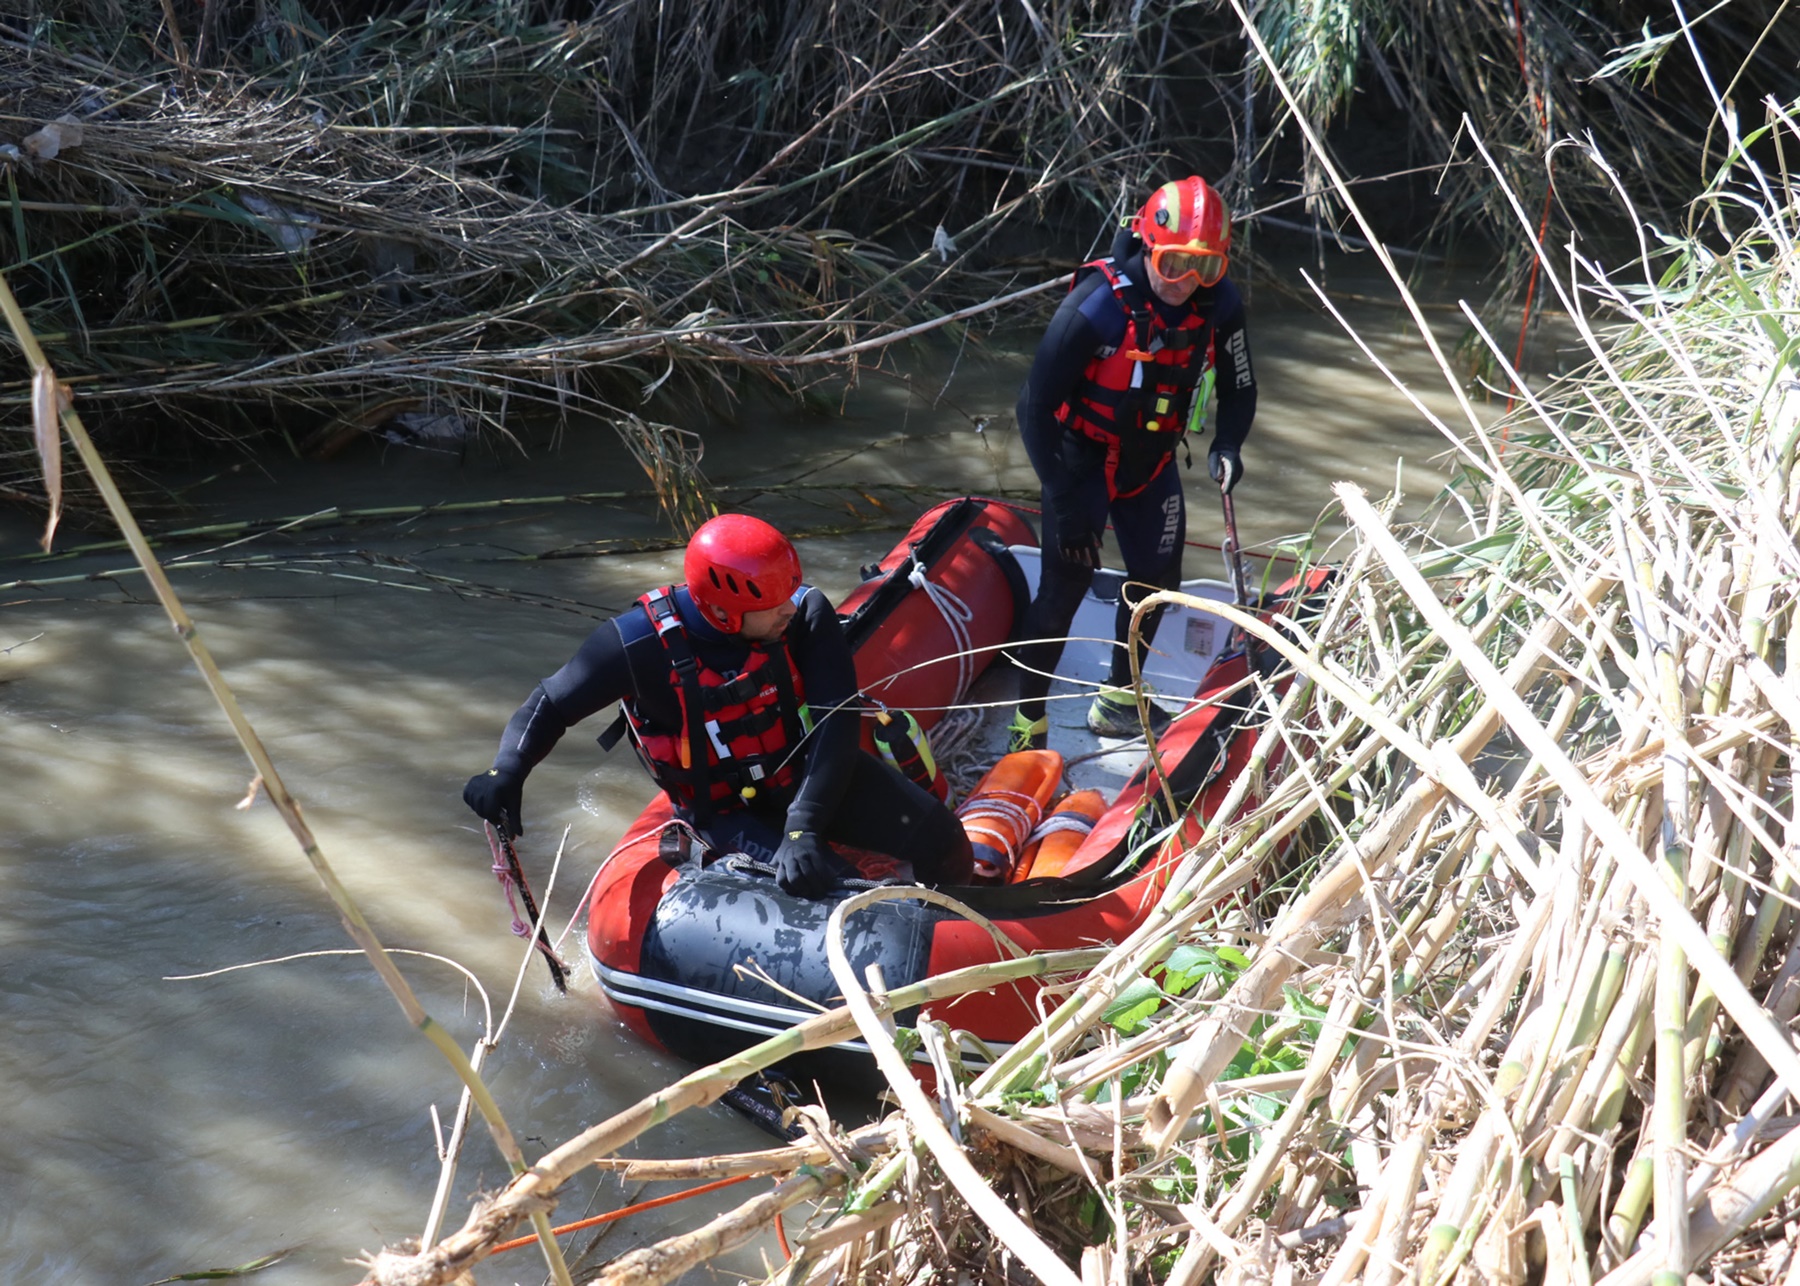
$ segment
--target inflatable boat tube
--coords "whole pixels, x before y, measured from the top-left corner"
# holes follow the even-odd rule
[[[817,900],[789,897],[768,876],[733,857],[709,860],[660,794],[635,822],[596,877],[589,896],[588,947],[604,995],[631,1030],[679,1057],[706,1063],[785,1030],[839,999],[826,948],[827,921],[846,893]],[[1165,784],[1142,762],[1053,877],[959,887],[950,891],[1025,950],[1052,950],[1122,939],[1153,909],[1177,861],[1227,800],[1257,741],[1256,699],[1247,661],[1240,649],[1219,655],[1158,746]],[[973,514],[963,501],[933,512],[959,534],[934,549],[922,521],[847,604],[869,624],[856,646],[863,681],[906,684],[906,705],[922,716],[958,699],[967,683],[956,663],[920,665],[964,646],[963,635],[1002,643],[1022,606],[980,528],[1007,520],[997,505],[977,501]],[[890,988],[1002,957],[987,929],[935,905],[897,900],[878,903],[849,918],[844,946],[858,975],[879,963]],[[1000,1049],[1037,1023],[1036,984],[1022,983],[894,1015],[902,1026],[937,1017]],[[933,585],[944,575],[963,606],[977,608],[958,631],[942,602],[901,570],[910,558]],[[1305,584],[1277,590],[1305,593],[1329,574],[1321,571]],[[853,1040],[839,1048],[866,1056],[866,1049]]]
[[[1036,549],[1036,535],[1023,515],[997,501],[966,497],[930,508],[886,557],[865,571],[865,580],[838,606],[856,659],[859,687],[870,701],[911,711],[926,730],[935,725],[997,656],[999,647],[1015,635],[1029,601],[1027,582],[1009,545]],[[875,748],[865,719],[864,745]]]

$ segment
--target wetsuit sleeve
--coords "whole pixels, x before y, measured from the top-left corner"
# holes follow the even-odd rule
[[[1216,383],[1218,404],[1212,449],[1239,449],[1249,434],[1256,413],[1257,394],[1246,325],[1246,310],[1234,285],[1226,278],[1217,288],[1214,317]]]
[[[1036,349],[1028,377],[1015,409],[1023,445],[1046,493],[1062,495],[1071,485],[1061,447],[1062,427],[1054,414],[1072,396],[1088,364],[1101,348],[1119,343],[1123,338],[1124,320],[1101,273],[1091,271],[1060,303]]]
[[[504,732],[492,766],[497,771],[523,777],[547,756],[568,728],[629,694],[632,688],[627,653],[617,626],[610,620],[592,632],[573,657],[552,676],[542,681],[513,715]]]
[[[809,737],[805,770],[797,792],[787,810],[785,830],[825,831],[832,823],[847,791],[858,746],[860,710],[854,660],[838,617],[822,592],[809,588],[788,634],[791,656],[804,684],[806,701],[813,717],[813,729]]]

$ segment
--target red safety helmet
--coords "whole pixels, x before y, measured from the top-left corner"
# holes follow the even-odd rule
[[[766,522],[745,514],[723,514],[708,521],[695,532],[686,549],[683,572],[690,594],[709,619],[729,634],[741,630],[744,613],[774,608],[791,596],[801,583],[801,566],[796,550],[783,534]]]
[[[1215,286],[1226,274],[1231,230],[1230,213],[1216,191],[1196,175],[1184,179],[1164,184],[1153,193],[1129,225],[1145,246],[1145,255],[1160,276],[1176,284],[1192,277],[1205,287]]]

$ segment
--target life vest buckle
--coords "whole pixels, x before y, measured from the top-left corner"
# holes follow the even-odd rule
[[[658,636],[665,635],[672,630],[681,629],[681,621],[672,596],[665,587],[651,591],[647,596],[647,607]]]

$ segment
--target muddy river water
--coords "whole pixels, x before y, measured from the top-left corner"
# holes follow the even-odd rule
[[[0,592],[0,890],[0,1080],[8,1097],[0,1137],[0,1279],[12,1283],[142,1283],[290,1251],[259,1283],[355,1281],[352,1257],[421,1233],[439,1175],[433,1110],[448,1129],[458,1085],[357,955],[324,955],[219,974],[227,967],[350,946],[295,842],[265,800],[240,809],[252,771],[144,584],[120,550],[35,561],[36,522],[0,514],[0,582],[35,581]],[[518,449],[477,445],[455,455],[367,442],[329,462],[277,461],[192,485],[183,523],[537,496],[542,502],[300,529],[226,547],[228,537],[168,544],[174,582],[341,878],[386,944],[460,961],[501,1011],[522,956],[476,824],[458,797],[516,704],[602,619],[651,585],[679,578],[679,551],[541,559],[670,533],[647,500],[571,503],[558,496],[642,488],[642,475],[607,430],[574,423]],[[831,413],[748,399],[733,423],[705,421],[707,475],[733,486],[842,483],[841,490],[731,492],[731,500],[795,529],[841,529],[799,542],[809,577],[838,599],[914,513],[890,492],[885,513],[857,495],[857,484],[910,483],[979,491],[1035,485],[1010,417],[1032,337],[930,356],[911,381],[869,374]],[[1235,502],[1244,541],[1256,552],[1314,527],[1338,478],[1387,495],[1401,465],[1407,513],[1420,513],[1449,476],[1445,442],[1317,309],[1260,285],[1250,315],[1262,404]],[[529,1157],[558,1143],[688,1070],[637,1043],[605,1011],[584,965],[565,999],[534,963],[488,1077]],[[593,867],[652,789],[628,754],[603,758],[585,729],[570,735],[527,785],[522,853],[542,894],[563,832],[567,847],[548,898],[555,930],[570,922]],[[1348,302],[1358,329],[1453,424],[1454,403],[1396,306]],[[697,1155],[767,1146],[768,1138],[727,1108],[681,1115],[635,1145],[643,1155]],[[484,1024],[480,991],[444,962],[404,955],[400,964],[427,1007],[467,1048]],[[738,1203],[748,1186],[616,1224],[596,1252],[601,1259]],[[460,1225],[473,1192],[504,1183],[505,1165],[479,1128],[466,1146],[448,1224]],[[576,1183],[557,1219],[620,1207],[638,1192],[597,1173]],[[1218,542],[1218,505],[1199,452],[1187,479],[1192,540]],[[483,1265],[480,1282],[541,1281],[542,1259],[528,1248]],[[1330,278],[1347,295],[1392,295],[1351,265]],[[779,1253],[771,1236],[730,1260],[731,1271],[755,1271]],[[1192,548],[1186,575],[1222,575],[1216,552]],[[65,549],[112,534],[64,530]],[[1438,309],[1445,339],[1461,331],[1454,311]],[[581,959],[579,925],[565,945]]]

